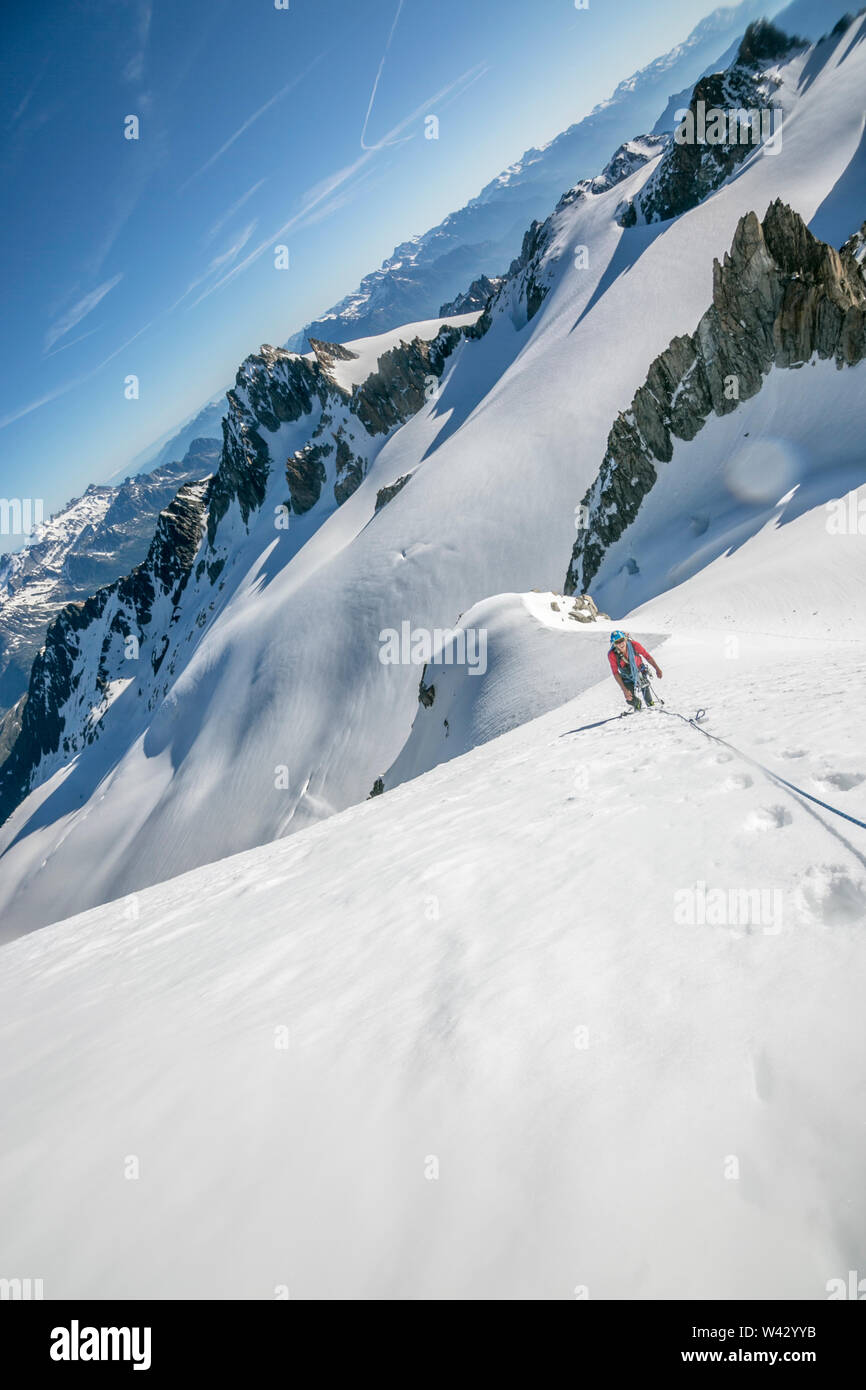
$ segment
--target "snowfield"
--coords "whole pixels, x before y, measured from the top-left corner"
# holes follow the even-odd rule
[[[414,340],[428,341],[434,339],[445,324],[456,329],[474,324],[480,316],[481,310],[469,314],[445,316],[403,325],[395,330],[361,339],[347,341],[341,345],[352,355],[350,359],[335,357],[328,367],[328,376],[344,390],[351,391],[353,387],[361,384],[376,370],[381,357],[397,348],[403,343],[410,343]],[[310,361],[316,360],[316,354],[311,352],[303,355]]]
[[[299,833],[35,933],[4,948],[0,1000],[4,1149],[0,1169],[3,1268],[39,1271],[49,1297],[272,1297],[278,1285],[297,1298],[564,1298],[585,1286],[591,1298],[825,1298],[825,1282],[858,1265],[866,1238],[866,1060],[862,1046],[866,877],[862,832],[798,800],[682,722],[653,712],[601,723],[621,708],[610,678],[571,702],[391,792]],[[809,791],[866,818],[866,761],[851,742],[863,701],[848,676],[854,648],[828,642],[748,638],[730,661],[723,632],[701,630],[656,647],[669,700],[685,711],[711,690],[718,730]],[[753,923],[702,921],[700,902],[745,891],[764,894]],[[767,664],[782,674],[768,689]]]

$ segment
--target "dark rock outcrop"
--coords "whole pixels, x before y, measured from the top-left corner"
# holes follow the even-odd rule
[[[466,291],[458,295],[451,301],[441,306],[438,313],[443,317],[452,317],[484,309],[505,281],[505,276],[490,277],[482,275],[471,283]]]
[[[354,391],[351,408],[371,435],[386,433],[420,410],[427,399],[426,390],[430,376],[440,377],[446,361],[463,335],[459,328],[444,326],[432,341],[417,340],[401,344],[380,356],[376,370]]]
[[[377,512],[389,502],[397,495],[411,478],[412,474],[407,474],[396,479],[394,483],[378,490],[375,505],[375,512]]]
[[[433,705],[435,698],[435,684],[426,685],[424,678],[426,674],[426,664],[419,683],[419,693],[418,698],[419,702],[424,708],[428,708]]]
[[[326,479],[326,472],[324,459],[334,451],[334,445],[308,443],[303,449],[294,453],[286,463],[286,476],[290,491],[292,510],[297,514],[302,514],[310,510],[319,499]]]
[[[8,710],[0,719],[0,767],[4,762],[20,733],[23,713],[27,700],[26,691],[14,706]]]
[[[689,104],[689,115],[681,122],[660,163],[637,195],[620,206],[616,217],[622,227],[668,220],[694,207],[715,191],[765,136],[771,137],[781,118],[781,111],[773,109],[772,100],[779,82],[763,68],[788,56],[794,49],[805,46],[806,41],[787,35],[766,20],[749,24],[734,62],[726,71],[703,76],[694,87]],[[715,112],[725,113],[724,140],[714,144],[715,128],[712,122],[707,126],[707,114]],[[754,128],[746,116],[754,111],[758,118]]]
[[[525,298],[527,322],[531,321],[540,307],[550,287],[538,276],[539,264],[553,234],[549,219],[544,224],[534,220],[524,236],[520,254],[511,264],[508,271],[507,280],[521,278],[520,295]]]
[[[769,208],[762,223],[753,211],[740,219],[729,254],[713,266],[713,304],[702,317],[693,335],[678,337],[651,363],[646,382],[611,428],[599,474],[581,502],[590,522],[575,541],[565,592],[586,591],[600,567],[606,551],[632,523],[657,478],[657,464],[671,461],[674,439],[692,440],[712,413],[726,415],[759,391],[770,368],[797,368],[814,356],[834,360],[838,368],[856,364],[866,356],[866,279],[855,257],[845,247],[841,252],[815,238],[798,215],[778,199]]]
[[[619,146],[600,174],[580,181],[561,196],[556,208],[556,212],[588,197],[609,191],[668,148],[671,142],[667,134],[648,134],[625,142]]]

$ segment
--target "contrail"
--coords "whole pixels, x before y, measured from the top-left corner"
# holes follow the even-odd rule
[[[365,140],[369,119],[386,59],[403,6],[404,0],[398,0],[397,8],[388,37],[371,93],[361,133],[360,143],[363,150],[373,150],[384,147],[389,144],[394,145],[404,142],[414,137],[408,136],[390,142],[384,140],[373,145],[368,145]]]

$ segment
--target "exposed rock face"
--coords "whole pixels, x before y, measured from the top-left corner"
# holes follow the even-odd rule
[[[234,388],[227,393],[229,409],[222,422],[223,446],[219,471],[214,480],[209,500],[208,527],[208,542],[212,546],[220,523],[234,501],[238,502],[244,521],[260,506],[264,498],[269,466],[267,446],[258,429],[259,422],[271,430],[276,430],[280,423],[273,409],[276,390],[269,371],[260,372],[259,367],[264,365],[263,358],[248,358],[239,370]],[[247,401],[254,398],[258,400],[265,414],[265,421],[256,415]],[[291,387],[287,387],[287,397],[292,398]],[[287,418],[299,418],[300,412]]]
[[[334,484],[334,497],[339,506],[343,504],[357,489],[363,479],[362,464],[353,461],[347,468],[343,477]]]
[[[748,25],[738,51],[736,63],[746,65],[756,65],[777,60],[786,56],[795,48],[807,46],[808,40],[789,35],[767,20],[762,19],[753,22]]]
[[[469,313],[479,309],[483,310],[504,282],[505,276],[490,277],[482,275],[473,281],[467,290],[459,295],[449,303],[442,305],[438,313],[445,318]]]
[[[423,406],[426,400],[425,387],[430,375],[441,376],[446,361],[463,335],[459,328],[444,325],[437,337],[429,342],[416,339],[410,343],[402,343],[379,358],[377,371],[369,376],[354,392],[351,408],[371,435],[385,433],[406,420]]]
[[[368,795],[367,799],[371,799],[382,794],[385,790],[383,777],[380,777],[375,780],[371,791]]]
[[[321,417],[307,444],[288,459],[285,470],[293,512],[303,514],[317,504],[327,481],[327,461],[334,455],[333,495],[339,506],[355,492],[366,475],[370,463],[368,448],[351,431],[351,419],[357,420],[368,438],[379,440],[408,419],[425,404],[430,378],[441,376],[446,361],[467,330],[444,325],[433,341],[417,339],[399,344],[380,356],[376,371],[349,391],[330,373],[335,361],[357,360],[357,354],[341,345],[313,341],[314,363],[271,349],[275,363],[286,357],[293,363],[303,362],[299,374],[311,401],[315,398],[322,408]],[[285,403],[271,390],[268,401],[285,410]],[[298,382],[292,380],[289,389],[292,399],[299,398]],[[335,414],[342,411],[343,422],[334,427]],[[247,437],[256,433],[245,426]]]
[[[0,766],[4,762],[20,733],[23,711],[27,701],[26,691],[18,702],[0,718]]]
[[[309,339],[311,349],[320,365],[326,370],[336,361],[342,361],[357,360],[358,354],[342,344],[322,341],[315,338]]]
[[[412,475],[407,474],[396,479],[394,483],[378,490],[375,505],[375,511],[377,512],[398,494],[410,479]]]
[[[424,678],[426,674],[426,664],[419,683],[419,702],[424,708],[428,708],[433,705],[435,698],[435,684],[426,685]]]
[[[289,486],[293,511],[298,514],[303,514],[312,508],[319,499],[326,477],[324,459],[334,451],[333,444],[317,444],[309,443],[302,450],[296,451],[286,464],[286,475]]]
[[[366,467],[364,457],[354,454],[341,429],[335,434],[336,446],[336,465],[337,477],[334,487],[335,500],[340,505],[357,490],[365,475]]]
[[[590,523],[576,540],[566,581],[566,592],[585,591],[598,571],[606,550],[630,525],[657,478],[657,464],[671,461],[674,439],[693,440],[712,411],[721,416],[736,409],[739,401],[756,395],[771,367],[797,368],[814,356],[834,360],[838,368],[856,364],[866,356],[866,277],[850,249],[838,251],[815,238],[793,210],[777,199],[769,208],[762,224],[753,212],[742,217],[724,263],[714,262],[713,304],[702,317],[693,335],[675,338],[650,367],[646,383],[636,393],[628,411],[619,415],[611,428],[600,472],[583,499]]]
[[[752,128],[746,117],[748,112],[764,113],[765,133],[770,137],[782,115],[772,110],[773,95],[780,83],[763,69],[806,42],[787,35],[765,20],[749,24],[734,63],[724,72],[702,77],[695,86],[689,104],[690,115],[679,127],[659,165],[636,196],[618,208],[617,220],[624,227],[667,220],[693,207],[715,190],[761,141],[761,127]],[[706,115],[713,112],[739,113],[739,120],[725,119],[723,133]],[[719,143],[713,143],[718,132],[725,136]]]
[[[571,619],[584,623],[594,622],[600,618],[608,618],[607,614],[599,611],[594,601],[589,595],[584,593],[575,596],[573,604],[568,615]]]
[[[518,280],[518,297],[525,299],[527,323],[535,316],[548,291],[549,286],[540,279],[538,274],[539,264],[550,241],[552,230],[549,219],[544,224],[534,220],[524,236],[520,255],[514,260],[509,268],[507,280]]]

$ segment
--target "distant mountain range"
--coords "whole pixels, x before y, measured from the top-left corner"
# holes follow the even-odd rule
[[[204,438],[192,442],[183,460],[167,463],[152,472],[129,477],[119,486],[94,484],[48,519],[33,540],[18,552],[0,556],[0,718],[12,707],[26,691],[33,658],[44,642],[47,627],[58,611],[69,602],[88,597],[94,590],[126,573],[145,557],[159,512],[169,504],[182,484],[212,472],[219,462],[220,446],[215,440]]]
[[[524,232],[534,219],[545,217],[564,190],[598,171],[617,147],[642,132],[672,132],[676,107],[686,102],[698,77],[727,66],[748,23],[777,6],[757,0],[743,0],[737,5],[717,8],[698,23],[685,40],[619,84],[610,97],[543,147],[531,148],[487,184],[476,197],[429,230],[398,245],[381,266],[364,277],[358,287],[317,318],[291,334],[282,346],[292,351],[308,352],[312,339],[341,342],[385,332],[401,324],[429,319],[451,304],[476,278],[504,274],[520,250]],[[227,411],[223,393],[212,399],[184,425],[138,455],[131,467],[156,467],[183,455],[194,437],[220,437],[220,421]],[[783,12],[799,12],[796,30],[790,20],[786,28],[816,39],[834,21],[824,22],[834,6],[825,4],[823,21],[816,0],[799,0]]]

